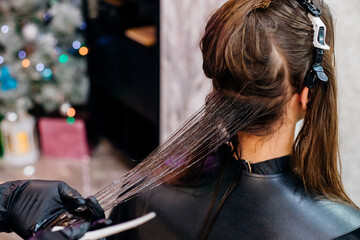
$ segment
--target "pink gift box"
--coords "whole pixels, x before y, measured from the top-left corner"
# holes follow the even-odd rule
[[[41,146],[42,153],[44,156],[57,157],[62,157],[81,160],[85,157],[89,157],[89,149],[86,136],[86,130],[84,121],[80,119],[76,119],[75,123],[71,125],[67,123],[65,117],[64,119],[58,118],[39,118],[39,131]]]

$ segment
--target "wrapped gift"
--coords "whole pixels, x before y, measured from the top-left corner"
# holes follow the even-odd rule
[[[70,122],[65,119],[59,118],[40,118],[38,126],[42,153],[44,156],[57,157],[61,157],[73,159],[77,159],[81,160],[89,157],[89,149],[86,136],[86,130],[84,121],[80,119]]]

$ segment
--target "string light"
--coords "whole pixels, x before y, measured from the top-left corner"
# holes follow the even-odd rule
[[[66,63],[68,60],[68,56],[66,54],[62,54],[61,56],[60,54],[59,61],[62,63]]]
[[[87,23],[85,22],[81,22],[79,25],[79,29],[81,30],[85,30],[87,27]]]
[[[62,51],[63,50],[59,47],[55,47],[53,50],[56,55],[59,55]]]
[[[1,65],[4,61],[4,59],[1,55],[0,57],[0,63]]]
[[[27,55],[25,51],[22,50],[18,52],[18,56],[20,59],[24,59],[26,56]]]
[[[69,125],[73,125],[75,122],[75,118],[73,117],[68,117],[67,120],[66,120]]]
[[[29,67],[30,65],[30,60],[28,59],[24,59],[22,62],[22,66],[25,68]]]
[[[86,47],[81,47],[79,50],[79,54],[83,56],[87,55],[88,53],[88,48]]]
[[[52,70],[48,68],[45,68],[42,73],[43,77],[47,79],[51,78],[52,74]]]
[[[44,15],[43,13],[43,19],[46,21],[50,21],[52,17],[53,16],[49,13],[45,13]]]
[[[77,40],[72,43],[72,47],[77,50],[78,49],[82,46],[81,45],[80,41]]]
[[[6,25],[3,25],[1,28],[1,32],[5,34],[8,33],[9,29],[10,28]]]
[[[73,108],[69,108],[67,111],[67,116],[70,117],[74,117],[76,113],[76,110]]]
[[[65,102],[61,104],[60,109],[60,113],[64,116],[68,115],[67,114],[67,110],[71,107],[69,103]]]
[[[38,63],[36,66],[36,70],[40,72],[42,72],[43,71],[45,67],[43,63]]]

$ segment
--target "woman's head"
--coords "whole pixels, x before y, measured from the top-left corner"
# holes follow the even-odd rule
[[[301,93],[305,86],[305,77],[314,62],[313,27],[306,10],[295,0],[230,0],[214,13],[208,22],[201,43],[201,48],[203,56],[203,68],[206,76],[212,79],[214,92],[222,92],[227,95],[235,97],[239,101],[258,110],[259,116],[249,120],[248,124],[242,131],[254,134],[267,134],[278,121],[282,119],[287,104],[293,95]],[[318,194],[326,195],[335,199],[351,202],[344,192],[338,169],[337,97],[337,88],[334,67],[334,27],[330,10],[323,0],[315,0],[313,4],[322,10],[321,18],[327,27],[326,43],[330,46],[330,50],[324,53],[322,66],[329,79],[327,83],[318,83],[309,92],[307,108],[303,127],[294,144],[292,156],[293,168],[303,180],[309,191]]]
[[[215,89],[224,89],[245,96],[260,96],[273,98],[282,95],[286,92],[299,92],[304,85],[305,74],[312,64],[314,55],[313,38],[313,26],[304,8],[295,0],[275,0],[271,1],[251,0],[230,0],[221,7],[209,20],[201,44],[201,48],[203,55],[203,68],[207,77],[211,78]],[[314,3],[324,12],[321,17],[328,29],[326,40],[333,50],[325,52],[325,72],[330,73],[334,71],[333,62],[334,31],[332,17],[327,5],[320,0]]]
[[[314,56],[313,37],[313,26],[305,11],[296,0],[276,0],[272,1],[250,0],[231,0],[226,3],[212,16],[207,25],[201,44],[204,62],[203,67],[206,76],[212,79],[215,90],[221,89],[229,94],[245,97],[256,98],[263,98],[263,104],[270,104],[282,111],[289,97],[295,93],[300,93],[305,84],[305,75],[312,65]],[[327,41],[333,49],[333,26],[330,12],[325,4],[318,0],[315,4],[324,10],[322,17],[328,28]],[[326,51],[324,59],[325,72],[332,76],[331,80],[335,83],[333,60],[333,51]]]

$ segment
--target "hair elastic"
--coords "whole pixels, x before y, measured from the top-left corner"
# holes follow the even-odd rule
[[[324,71],[323,67],[321,66],[324,53],[324,50],[328,50],[331,48],[325,43],[326,33],[326,26],[320,18],[322,11],[318,8],[314,6],[313,0],[297,0],[308,12],[308,16],[313,24],[314,34],[314,38],[313,43],[315,50],[314,64],[307,74],[306,79],[305,85],[310,88],[314,87],[318,79],[319,80],[327,83],[328,78]]]

